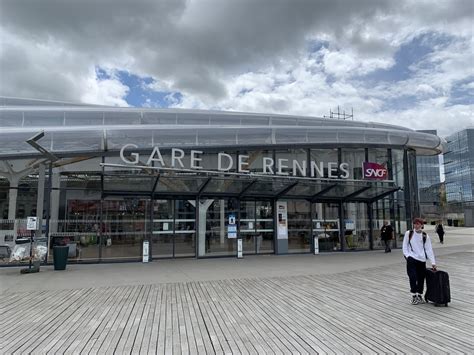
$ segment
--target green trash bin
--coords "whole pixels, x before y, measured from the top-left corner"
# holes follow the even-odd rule
[[[69,250],[69,246],[54,246],[53,248],[53,252],[54,270],[65,270],[66,268]]]

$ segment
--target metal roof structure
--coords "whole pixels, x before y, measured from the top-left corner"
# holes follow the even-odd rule
[[[38,156],[39,154],[25,141],[41,130],[45,133],[41,141],[42,145],[57,156],[62,157],[77,155],[85,155],[118,151],[124,144],[131,143],[138,145],[138,149],[148,150],[156,146],[162,148],[204,148],[273,147],[284,146],[299,147],[326,146],[330,147],[357,146],[400,147],[414,149],[418,155],[432,155],[441,154],[445,149],[446,141],[434,135],[419,132],[403,127],[386,124],[288,115],[172,109],[124,108],[4,97],[0,99],[0,159],[7,159]]]

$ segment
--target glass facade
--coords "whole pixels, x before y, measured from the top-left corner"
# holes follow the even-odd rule
[[[432,155],[430,156],[417,156],[416,160],[417,168],[417,175],[419,195],[420,211],[420,215],[424,217],[428,221],[436,221],[440,219],[443,219],[441,207],[441,186],[440,155]],[[421,132],[436,135],[438,131],[434,130],[422,130]]]
[[[208,257],[235,256],[241,238],[244,254],[284,253],[309,253],[315,250],[315,236],[322,252],[377,248],[376,238],[382,220],[390,219],[400,238],[412,216],[419,213],[415,155],[441,154],[447,144],[437,136],[387,124],[299,116],[171,109],[167,110],[76,105],[35,100],[0,98],[0,246],[17,247],[17,239],[32,234],[26,228],[26,217],[37,216],[40,221],[36,235],[46,241],[49,261],[54,245],[68,245],[70,262],[81,262],[142,260],[145,240],[149,243],[150,258]],[[472,201],[472,190],[465,166],[452,165],[447,174],[467,176],[465,180],[452,182],[448,190],[448,198],[456,193],[462,201]],[[459,155],[464,157],[464,146],[472,147],[472,135],[462,133],[452,141],[458,141]],[[374,168],[362,168],[366,161]]]
[[[474,192],[474,128],[470,128],[456,133],[448,137],[447,136],[448,146],[447,152],[444,154],[446,193],[447,203],[462,203],[468,206],[474,206],[474,200],[473,196]]]
[[[417,166],[418,188],[421,189],[429,187],[436,184],[440,184],[440,170],[439,155],[433,155],[431,156],[417,156],[416,161]],[[418,132],[428,133],[434,135],[438,134],[436,130],[423,130]]]
[[[244,255],[280,253],[312,253],[316,236],[320,252],[363,250],[380,247],[377,241],[378,231],[384,218],[391,220],[400,236],[406,228],[409,211],[404,207],[414,203],[416,189],[406,188],[406,182],[417,184],[407,172],[415,167],[413,152],[402,149],[366,148],[322,148],[316,148],[207,151],[193,161],[189,150],[184,150],[181,162],[184,166],[195,165],[195,170],[157,170],[153,168],[173,165],[173,152],[165,150],[159,155],[149,150],[141,153],[140,166],[149,161],[150,168],[125,167],[120,158],[114,155],[87,159],[78,159],[60,168],[53,167],[51,177],[46,166],[44,176],[34,172],[20,179],[17,187],[12,188],[7,179],[0,180],[0,204],[4,218],[9,215],[9,195],[13,192],[17,194],[15,211],[18,221],[9,221],[6,217],[1,222],[3,242],[14,243],[10,235],[20,236],[27,234],[23,220],[26,216],[35,215],[39,203],[42,210],[41,235],[48,236],[48,260],[52,262],[52,248],[56,245],[69,245],[69,262],[124,261],[138,261],[142,259],[144,241],[149,241],[151,258],[210,257],[235,256],[237,252],[237,240],[241,237]],[[287,239],[277,239],[275,203],[281,200],[287,201]],[[369,181],[363,177],[362,165],[366,160],[388,167],[388,179]],[[217,168],[225,166],[226,172],[217,172]],[[342,164],[346,164],[347,176],[344,171]],[[49,195],[49,212],[46,204]],[[45,198],[38,199],[40,192]],[[126,159],[134,158],[129,154]]]

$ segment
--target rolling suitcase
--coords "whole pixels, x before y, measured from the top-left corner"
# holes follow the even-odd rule
[[[434,271],[431,269],[426,269],[426,286],[425,301],[428,302],[428,301],[433,302],[435,306],[439,306],[443,305],[447,307],[449,302],[451,301],[450,294],[449,276],[447,272],[438,270]]]

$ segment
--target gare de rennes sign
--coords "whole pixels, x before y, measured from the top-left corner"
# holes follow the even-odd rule
[[[228,172],[234,169],[240,173],[250,173],[249,167],[251,163],[249,155],[245,155],[239,154],[237,158],[225,152],[213,153],[206,153],[206,155],[214,155],[213,160],[212,167],[203,166],[203,161],[202,156],[205,152],[196,150],[190,150],[187,156],[184,150],[177,148],[171,148],[170,155],[165,155],[165,160],[158,147],[154,147],[146,161],[146,166],[156,166],[164,168],[198,170],[216,170],[222,172]],[[284,158],[273,159],[272,157],[258,157],[262,160],[257,165],[261,169],[255,173],[299,176],[306,177],[308,168],[311,177],[324,178],[337,178],[348,179],[350,176],[350,167],[348,163],[326,162],[318,162],[311,160],[309,163],[305,160],[292,160]],[[139,148],[134,144],[125,144],[120,151],[120,159],[128,165],[139,165],[143,164],[141,153],[132,151]],[[365,179],[385,180],[387,177],[387,170],[382,165],[364,162],[363,170]],[[217,158],[217,170],[215,164]],[[255,164],[254,160],[251,164]],[[126,157],[126,152],[129,153]]]

